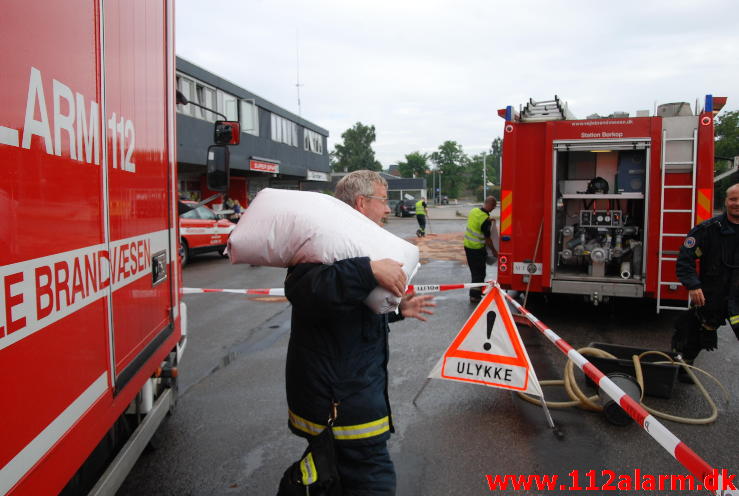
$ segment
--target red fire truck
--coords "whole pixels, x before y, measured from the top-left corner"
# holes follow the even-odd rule
[[[186,309],[181,299],[181,273],[178,258],[178,208],[176,188],[175,90],[172,1],[137,0],[41,2],[4,1],[0,23],[0,88],[0,212],[0,393],[2,408],[0,433],[0,495],[101,494],[113,494],[175,401],[176,370],[186,343]],[[221,167],[227,159],[227,150],[215,148],[208,153]]]
[[[726,98],[707,95],[702,109],[686,103],[672,103],[658,106],[654,116],[647,110],[637,112],[635,117],[623,112],[575,120],[566,104],[559,99],[537,102],[532,100],[517,110],[510,106],[498,112],[506,120],[504,128],[501,191],[499,281],[504,288],[541,293],[581,294],[595,303],[612,297],[655,298],[658,310],[686,307],[687,293],[678,281],[675,272],[676,255],[685,235],[692,226],[712,216],[714,173],[714,116],[725,103]]]

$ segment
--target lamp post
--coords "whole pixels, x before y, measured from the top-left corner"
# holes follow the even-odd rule
[[[439,201],[441,204],[442,200],[442,177],[443,171],[441,170],[439,170]]]
[[[436,175],[435,174],[435,170],[432,169],[432,204],[436,204],[436,192],[435,179]]]
[[[486,154],[487,153],[483,152],[483,203],[488,195],[486,193],[487,189],[486,166]]]

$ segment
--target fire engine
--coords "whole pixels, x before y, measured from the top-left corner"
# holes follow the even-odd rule
[[[186,308],[181,298],[176,163],[173,1],[126,0],[106,1],[24,2],[13,0],[4,3],[0,26],[0,75],[0,212],[0,396],[3,400],[0,434],[0,495],[113,494],[176,400],[176,368],[186,345]],[[224,191],[228,154],[225,146],[213,146],[208,155],[214,191]],[[216,137],[223,137],[224,123],[216,123]]]
[[[576,120],[563,100],[531,101],[517,109],[511,106],[497,112],[505,119],[502,154],[498,279],[503,288],[540,293],[558,293],[583,295],[596,304],[611,297],[654,298],[658,312],[664,309],[685,309],[688,293],[677,280],[675,266],[678,250],[690,228],[712,216],[714,173],[714,116],[725,104],[726,98],[707,95],[702,108],[682,102],[659,105],[652,116],[649,110],[637,111],[635,116],[620,111],[605,117],[595,115]]]

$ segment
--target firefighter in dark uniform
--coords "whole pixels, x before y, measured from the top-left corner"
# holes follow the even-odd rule
[[[689,232],[680,250],[677,262],[677,275],[681,283],[689,290],[691,309],[680,316],[675,323],[675,332],[672,339],[672,347],[674,351],[680,352],[686,363],[692,364],[701,350],[712,350],[717,348],[717,330],[727,319],[739,340],[739,182],[727,189],[725,202],[726,212],[701,223]],[[700,260],[700,272],[696,271],[696,260]]]
[[[286,384],[289,429],[295,434],[307,438],[318,435],[325,427],[333,404],[337,404],[337,416],[333,428],[336,445],[336,463],[344,496],[390,496],[395,494],[396,481],[394,468],[386,443],[393,429],[388,393],[388,323],[410,317],[425,321],[424,314],[432,314],[433,296],[403,295],[399,308],[400,313],[376,314],[363,302],[378,284],[397,296],[402,296],[407,280],[400,263],[391,259],[371,260],[365,256],[337,261],[331,264],[303,263],[289,268],[285,284],[286,296],[293,306],[290,337],[286,363]],[[336,196],[381,226],[390,210],[387,205],[387,182],[374,171],[360,170],[348,174],[336,186]]]

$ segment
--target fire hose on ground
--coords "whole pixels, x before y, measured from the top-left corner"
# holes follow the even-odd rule
[[[712,423],[718,418],[718,409],[710,394],[691,369],[697,370],[710,378],[722,388],[726,401],[729,402],[729,395],[724,385],[717,379],[706,371],[688,364],[681,360],[675,361],[670,356],[659,351],[648,351],[638,355],[634,355],[632,359],[636,373],[636,379],[641,391],[639,401],[643,408],[656,417],[675,422],[696,425]],[[644,390],[645,390],[641,359],[649,354],[655,354],[663,356],[668,360],[657,362],[649,362],[655,365],[666,364],[679,364],[697,386],[711,409],[711,414],[703,418],[693,418],[677,416],[651,408],[643,402]],[[563,375],[564,379],[546,380],[539,380],[540,386],[563,386],[572,401],[547,401],[546,405],[551,408],[561,408],[578,407],[586,410],[599,412],[603,410],[603,406],[595,402],[599,395],[587,396],[578,385],[574,373],[574,364],[571,358],[568,358]],[[615,359],[615,356],[601,349],[590,347],[585,347],[577,350],[581,355]],[[516,393],[527,402],[541,406],[541,400],[521,392]]]

